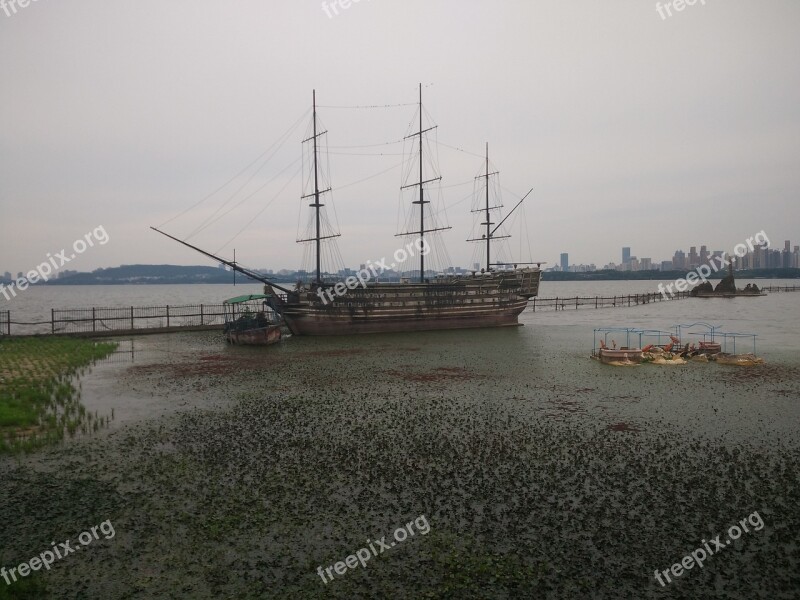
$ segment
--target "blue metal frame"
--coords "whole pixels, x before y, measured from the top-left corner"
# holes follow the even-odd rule
[[[752,353],[756,355],[756,340],[757,334],[734,332],[719,332],[720,326],[714,326],[704,322],[697,322],[692,324],[683,324],[675,325],[676,337],[682,340],[682,327],[687,329],[698,326],[707,328],[705,332],[686,332],[687,335],[691,335],[702,336],[704,342],[708,341],[712,342],[716,341],[716,338],[721,338],[723,342],[723,352],[727,352],[727,342],[730,338],[733,343],[733,354],[736,354],[736,338],[752,338]]]
[[[657,342],[653,344],[657,346],[667,345],[662,342],[662,337],[667,337],[667,344],[672,337],[672,333],[664,331],[652,329],[629,328],[619,327],[604,327],[594,329],[593,350],[593,356],[598,348],[597,337],[597,333],[603,333],[603,341],[608,347],[608,336],[613,333],[624,333],[626,337],[626,342],[624,347],[631,348],[631,335],[638,336],[638,349],[643,348],[642,340],[643,336],[657,336]],[[619,346],[617,349],[623,348],[623,346]]]

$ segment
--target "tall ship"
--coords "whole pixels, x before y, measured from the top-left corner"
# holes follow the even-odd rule
[[[465,274],[449,274],[426,271],[426,257],[430,251],[429,241],[436,233],[450,227],[439,227],[432,213],[429,186],[442,178],[433,174],[426,178],[423,159],[427,134],[436,127],[423,127],[422,85],[419,90],[419,129],[404,138],[418,148],[418,159],[415,163],[416,180],[400,187],[412,193],[413,219],[406,220],[407,229],[396,236],[414,239],[402,252],[418,259],[418,267],[398,282],[381,281],[378,271],[362,269],[358,278],[350,276],[347,286],[342,279],[334,281],[322,272],[323,245],[339,235],[323,228],[323,195],[331,190],[321,185],[319,139],[325,132],[318,129],[316,92],[313,96],[311,134],[304,141],[311,145],[309,172],[311,188],[302,198],[309,200],[311,228],[309,236],[296,241],[313,246],[314,266],[310,282],[299,281],[294,288],[284,287],[261,274],[215,255],[157,229],[152,229],[226,265],[252,279],[263,282],[268,305],[281,316],[293,335],[337,335],[512,326],[518,325],[518,316],[527,306],[529,299],[537,295],[541,276],[540,263],[492,262],[494,240],[508,237],[499,228],[522,203],[529,191],[499,223],[492,220],[501,207],[490,202],[490,178],[498,174],[489,169],[488,144],[483,172],[477,177],[486,193],[472,212],[482,219],[478,224],[478,234],[468,240],[482,245],[482,267]]]

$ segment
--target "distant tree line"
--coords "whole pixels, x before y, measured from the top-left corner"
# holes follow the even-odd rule
[[[119,267],[98,269],[89,273],[73,273],[50,280],[46,285],[108,285],[131,284],[170,284],[213,283],[228,284],[233,282],[234,276],[231,271],[209,266],[153,265],[123,265]],[[567,272],[545,271],[542,275],[543,281],[599,281],[622,280],[672,280],[685,277],[687,272],[680,270],[620,271],[608,269],[589,272]],[[769,268],[765,269],[736,271],[735,275],[737,279],[751,279],[756,278],[779,279],[800,278],[800,269]],[[295,283],[300,276],[297,272],[281,276],[269,274],[263,276],[277,283]],[[240,274],[236,274],[236,281],[243,283],[253,281]],[[721,279],[728,271],[711,274],[710,279]]]

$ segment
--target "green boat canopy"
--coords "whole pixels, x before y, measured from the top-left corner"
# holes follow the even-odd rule
[[[237,304],[247,302],[253,300],[259,300],[268,299],[272,297],[271,295],[257,294],[249,294],[251,295],[246,295],[234,297],[224,301],[224,304]]]

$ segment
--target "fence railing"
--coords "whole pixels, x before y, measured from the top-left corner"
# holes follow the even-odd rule
[[[627,307],[669,300],[685,299],[690,297],[690,292],[676,292],[668,298],[658,292],[653,293],[622,295],[607,297],[596,296],[592,297],[558,297],[540,298],[534,297],[529,304],[533,311],[549,309],[562,310],[584,308],[594,308]]]
[[[800,285],[794,285],[786,286],[768,286],[760,287],[761,291],[774,292],[780,292],[784,291],[789,292],[800,291]]]
[[[193,305],[101,308],[63,309],[51,309],[51,333],[95,333],[100,334],[113,331],[127,331],[141,329],[166,329],[218,325],[223,324],[224,310],[222,304],[201,304]]]
[[[221,328],[224,322],[224,304],[199,304],[197,305],[177,305],[133,307],[101,307],[66,309],[50,309],[50,320],[34,321],[12,321],[10,311],[0,311],[0,335],[12,335],[12,324],[15,335],[48,334],[110,335],[129,332],[159,332],[176,331],[182,329],[200,329]]]

